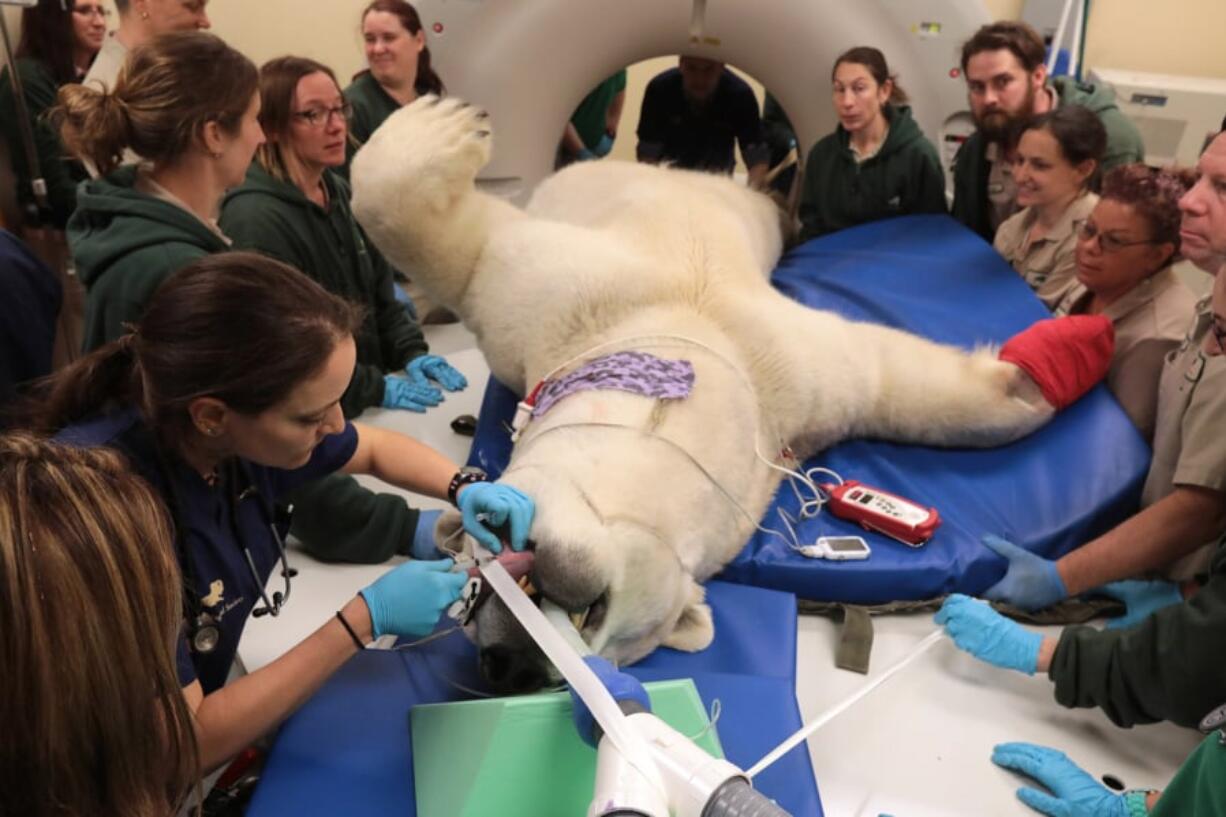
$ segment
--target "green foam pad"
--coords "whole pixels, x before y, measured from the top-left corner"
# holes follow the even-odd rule
[[[596,751],[581,740],[572,722],[572,704],[568,692],[414,706],[410,715],[417,812],[424,817],[570,817],[585,814],[594,792]],[[724,757],[715,729],[707,729],[709,720],[693,682],[685,679],[644,684],[656,715],[684,735],[698,735],[694,742],[715,757]]]

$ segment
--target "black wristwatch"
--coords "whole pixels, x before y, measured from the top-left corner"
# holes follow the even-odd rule
[[[451,478],[447,492],[447,499],[453,506],[457,506],[457,496],[459,491],[463,486],[478,482],[489,482],[489,477],[483,469],[473,466],[464,466]]]

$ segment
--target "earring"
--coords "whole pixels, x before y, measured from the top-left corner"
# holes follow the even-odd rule
[[[216,426],[209,425],[203,428],[204,433],[208,436],[213,437],[217,437],[220,433],[220,429]]]
[[[210,152],[210,156],[215,160],[221,159],[224,155],[221,151],[217,151]]]

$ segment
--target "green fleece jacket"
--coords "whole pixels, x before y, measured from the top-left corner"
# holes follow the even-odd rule
[[[34,150],[42,177],[46,181],[50,209],[49,218],[52,226],[63,229],[76,207],[77,185],[89,177],[83,165],[67,155],[55,130],[46,119],[47,112],[54,105],[60,85],[46,64],[36,59],[22,58],[16,61],[18,76],[22,83],[24,103],[31,123]],[[0,74],[0,134],[7,145],[17,183],[18,201],[24,207],[34,202],[30,184],[30,174],[22,132],[18,125],[15,101],[7,67]]]
[[[292,182],[278,180],[254,162],[243,185],[228,193],[223,202],[220,223],[224,232],[233,240],[235,248],[259,251],[301,270],[331,292],[366,307],[367,317],[356,334],[358,366],[341,404],[346,417],[354,417],[366,408],[382,405],[385,374],[402,371],[410,360],[428,352],[420,327],[409,318],[403,306],[394,297],[392,269],[360,228],[349,207],[350,190],[344,180],[327,171],[323,174],[329,202],[326,209],[308,199]]]
[[[228,249],[223,239],[187,210],[135,190],[136,166],[127,164],[106,177],[85,182],[79,190],[77,209],[67,224],[67,235],[75,262],[76,273],[87,290],[82,348],[88,352],[124,334],[124,323],[138,321],[155,289],[171,274],[201,257]]]
[[[386,92],[369,71],[364,71],[356,77],[352,83],[344,89],[343,95],[353,108],[353,113],[349,121],[349,137],[346,154],[346,163],[342,168],[338,168],[335,172],[347,180],[352,159],[358,148],[362,146],[379,126],[393,113],[400,108],[400,104]]]
[[[1108,86],[1097,86],[1078,82],[1070,77],[1056,77],[1049,85],[1057,94],[1058,106],[1082,105],[1098,115],[1107,133],[1107,144],[1101,165],[1104,171],[1120,165],[1143,161],[1145,152],[1141,137],[1136,127],[1116,105],[1114,90]],[[986,158],[987,140],[977,130],[962,145],[955,160],[952,216],[991,242],[994,234],[989,215],[987,185],[990,169]]]
[[[1060,638],[1049,672],[1058,702],[1067,707],[1100,707],[1113,722],[1123,726],[1167,720],[1191,728],[1226,697],[1226,582],[1226,546],[1218,546],[1206,584],[1187,602],[1164,608],[1134,627],[1118,630],[1101,630],[1083,626],[1066,628]]]
[[[936,149],[925,137],[912,117],[909,106],[890,106],[884,109],[890,124],[888,134],[877,154],[861,163],[856,162],[850,143],[850,135],[841,125],[813,146],[806,161],[804,183],[799,208],[802,241],[858,224],[905,214],[946,212],[944,179]]]
[[[1224,817],[1226,813],[1226,744],[1221,731],[1215,731],[1205,738],[1194,752],[1181,766],[1175,777],[1163,790],[1158,802],[1150,813],[1150,817]]]

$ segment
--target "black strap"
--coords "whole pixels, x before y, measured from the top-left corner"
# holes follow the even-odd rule
[[[359,651],[363,651],[366,647],[359,638],[355,631],[344,617],[342,611],[338,610],[335,615],[353,641]]]

